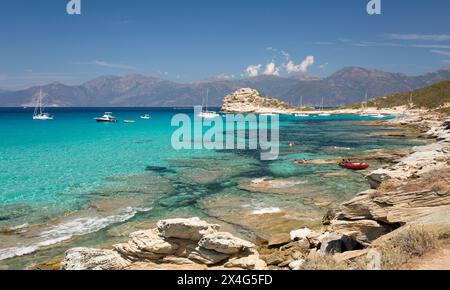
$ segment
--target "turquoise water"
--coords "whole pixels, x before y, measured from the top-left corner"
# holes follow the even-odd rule
[[[293,160],[304,158],[314,160],[337,158],[351,154],[363,154],[368,150],[418,145],[417,140],[406,138],[378,137],[371,134],[387,130],[363,125],[358,122],[371,119],[354,116],[314,117],[302,119],[282,115],[280,133],[280,158],[274,161],[260,161],[260,151],[241,150],[229,151],[199,150],[173,150],[171,144],[171,136],[175,129],[170,124],[173,115],[180,113],[193,113],[189,110],[161,109],[112,109],[119,120],[132,119],[138,123],[99,124],[92,120],[109,109],[94,109],[53,109],[56,120],[47,122],[33,121],[30,110],[16,109],[0,109],[0,264],[10,268],[26,267],[29,263],[60,254],[63,248],[89,242],[95,245],[117,240],[111,232],[125,225],[130,230],[137,225],[166,217],[199,216],[216,220],[245,232],[263,233],[269,230],[256,222],[263,217],[291,225],[317,224],[325,210],[367,188],[362,173],[343,171],[333,163],[313,163],[307,166],[292,166]],[[260,179],[271,180],[285,185],[267,189],[255,186]],[[146,113],[153,115],[151,120],[142,120],[138,117]],[[288,147],[289,142],[294,142],[296,146]],[[243,215],[248,216],[248,220],[242,221]],[[371,164],[374,168],[382,164]],[[48,255],[38,256],[49,251]]]

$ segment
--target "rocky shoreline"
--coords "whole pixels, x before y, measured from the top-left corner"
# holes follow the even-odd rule
[[[430,113],[409,115],[396,119],[383,122],[384,125],[404,129],[412,128],[422,136],[436,141],[427,145],[412,148],[409,152],[400,154],[393,164],[369,173],[366,177],[373,189],[360,193],[351,200],[328,212],[322,222],[324,227],[313,230],[306,228],[273,236],[267,239],[257,238],[255,243],[248,242],[225,232],[221,232],[218,225],[210,224],[197,218],[160,221],[155,229],[133,233],[127,243],[116,245],[110,250],[102,250],[83,248],[77,248],[67,251],[61,269],[70,270],[99,269],[105,270],[116,269],[209,269],[213,270],[230,269],[260,270],[267,269],[312,269],[311,263],[323,259],[328,259],[334,263],[347,263],[360,259],[365,259],[370,251],[379,247],[383,242],[402,232],[403,228],[414,225],[450,226],[450,134],[450,121],[439,115]]]

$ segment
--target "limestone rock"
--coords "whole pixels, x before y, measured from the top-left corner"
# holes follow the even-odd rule
[[[347,236],[352,238],[362,245],[366,246],[370,245],[371,242],[388,233],[392,230],[392,227],[386,226],[381,225],[375,221],[371,220],[345,221],[335,220],[331,222],[330,230],[334,232]]]
[[[238,257],[230,259],[224,266],[227,268],[239,268],[249,270],[266,270],[267,268],[267,264],[261,259],[260,259],[259,255],[256,251],[252,254],[244,257]]]
[[[229,255],[228,255],[214,251],[202,248],[203,247],[198,247],[193,251],[189,252],[188,258],[194,261],[207,265],[214,265],[224,261],[229,258]]]
[[[349,237],[341,234],[333,233],[328,233],[322,240],[320,251],[325,254],[332,255],[337,253],[341,253],[358,249],[359,246],[356,241]]]
[[[311,230],[307,228],[303,228],[305,229],[301,229],[293,231],[290,232],[290,236],[291,240],[301,240],[310,236],[314,234],[315,233]]]
[[[125,268],[130,264],[116,252],[111,250],[101,250],[85,248],[74,248],[67,251],[64,259],[62,263],[62,270],[119,270]]]
[[[166,238],[173,238],[186,239],[195,241],[199,241],[205,235],[219,231],[220,225],[210,224],[197,218],[191,218],[189,219],[172,219],[159,221],[157,224],[157,227],[162,236]]]
[[[301,259],[303,260],[298,260],[294,261],[289,264],[289,268],[292,270],[302,270],[302,267],[305,262],[305,260]]]
[[[242,88],[229,95],[225,96],[223,104],[221,111],[225,113],[273,113],[282,112],[284,108],[288,108],[287,104],[279,100],[273,98],[267,97],[263,97],[257,90],[249,88]]]
[[[290,235],[285,233],[280,233],[282,234],[277,234],[270,237],[268,241],[268,246],[270,247],[274,247],[281,246],[287,244],[291,242],[291,237]]]
[[[199,246],[209,250],[213,250],[220,253],[229,254],[235,254],[244,251],[248,249],[255,248],[254,244],[236,237],[230,233],[224,232],[217,232],[205,236],[198,242]]]
[[[140,250],[157,254],[161,254],[168,255],[172,254],[178,249],[178,245],[169,242],[165,240],[160,236],[158,235],[156,231],[153,230],[141,231],[130,234],[131,242],[135,244]]]

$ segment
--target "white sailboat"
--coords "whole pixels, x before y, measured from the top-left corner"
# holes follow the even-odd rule
[[[321,109],[322,113],[321,113],[317,116],[323,117],[327,117],[332,115],[329,113],[323,112],[324,108],[324,98],[322,97]]]
[[[295,117],[309,117],[309,115],[307,114],[301,113],[299,114],[295,114]],[[301,96],[300,103],[300,108],[303,108],[303,96]]]
[[[44,109],[42,101],[43,100],[42,89],[40,89],[40,92],[36,102],[36,104],[33,116],[33,120],[53,120],[54,118],[51,114],[47,113],[44,112]]]
[[[218,113],[212,111],[208,111],[208,104],[209,94],[209,90],[208,88],[207,92],[205,104],[205,110],[203,110],[203,103],[202,106],[202,112],[201,112],[197,115],[202,118],[208,119],[212,119],[217,117],[220,116]]]
[[[365,96],[365,100],[361,105],[361,114],[359,116],[363,117],[367,117],[370,116],[370,115],[366,113],[367,106],[368,102],[368,94],[367,90]]]

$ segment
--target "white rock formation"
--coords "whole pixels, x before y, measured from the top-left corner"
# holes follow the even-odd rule
[[[186,239],[195,241],[199,241],[203,236],[207,234],[216,232],[221,227],[218,225],[208,224],[207,222],[203,221],[196,217],[195,218],[185,219],[172,219],[159,221],[157,224],[158,231],[166,238],[173,238]]]

